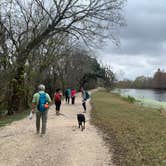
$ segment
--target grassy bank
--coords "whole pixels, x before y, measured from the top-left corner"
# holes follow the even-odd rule
[[[102,130],[105,134],[104,138],[107,142],[110,147],[110,150],[113,151],[114,156],[113,157],[114,162],[118,165],[133,166],[140,166],[144,165],[149,166],[166,166],[166,117],[159,112],[158,110],[143,107],[130,103],[122,98],[116,94],[107,93],[103,91],[98,91],[100,92],[95,92],[92,96],[92,104],[93,108],[92,113],[92,123]]]
[[[0,117],[0,127],[4,126],[18,120],[20,120],[26,117],[26,115],[27,117],[29,112],[27,111],[23,111],[25,112],[17,113],[15,114],[10,116],[6,116]]]
[[[141,102],[139,103],[146,107],[149,107],[159,109],[163,109],[163,111],[166,111],[166,102],[161,102],[149,99],[138,99],[140,98],[136,99]]]

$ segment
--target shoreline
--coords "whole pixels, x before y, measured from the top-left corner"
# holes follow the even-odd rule
[[[121,93],[117,91],[118,92],[114,91],[110,91],[113,93],[118,94],[122,97],[126,97],[130,96],[130,97],[134,98],[139,105],[151,108],[160,109],[164,109],[162,110],[166,111],[166,102],[164,101],[159,101],[148,98],[134,97],[136,96],[129,95],[125,94],[127,95]]]

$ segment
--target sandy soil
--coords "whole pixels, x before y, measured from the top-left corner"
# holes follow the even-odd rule
[[[96,128],[89,123],[90,115],[89,117],[90,106],[89,101],[87,104],[88,110],[86,114],[86,128],[83,132],[79,129],[77,124],[76,115],[78,111],[82,111],[81,99],[79,94],[76,99],[76,104],[74,105],[68,104],[64,102],[62,104],[61,111],[62,115],[56,117],[54,106],[51,106],[48,116],[47,128],[47,132],[45,136],[41,137],[35,133],[35,116],[31,121],[27,118],[16,122],[14,122],[10,125],[2,128],[0,128],[0,166],[104,166],[113,165],[111,162],[111,155],[108,150],[102,138],[102,134],[98,132]]]

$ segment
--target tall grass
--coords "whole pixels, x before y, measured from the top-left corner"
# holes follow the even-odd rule
[[[100,92],[95,92],[92,96],[92,107],[93,105],[92,114],[92,123],[104,132],[104,137],[110,149],[113,153],[113,160],[117,165],[126,166],[166,166],[166,117],[160,114],[160,112],[154,109],[147,108],[136,105],[124,100],[123,98],[116,94],[107,93],[103,91],[98,91]]]

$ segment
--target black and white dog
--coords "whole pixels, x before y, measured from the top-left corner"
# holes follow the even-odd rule
[[[85,115],[80,113],[76,115],[78,116],[77,117],[79,128],[81,127],[81,131],[83,131],[85,128]]]

